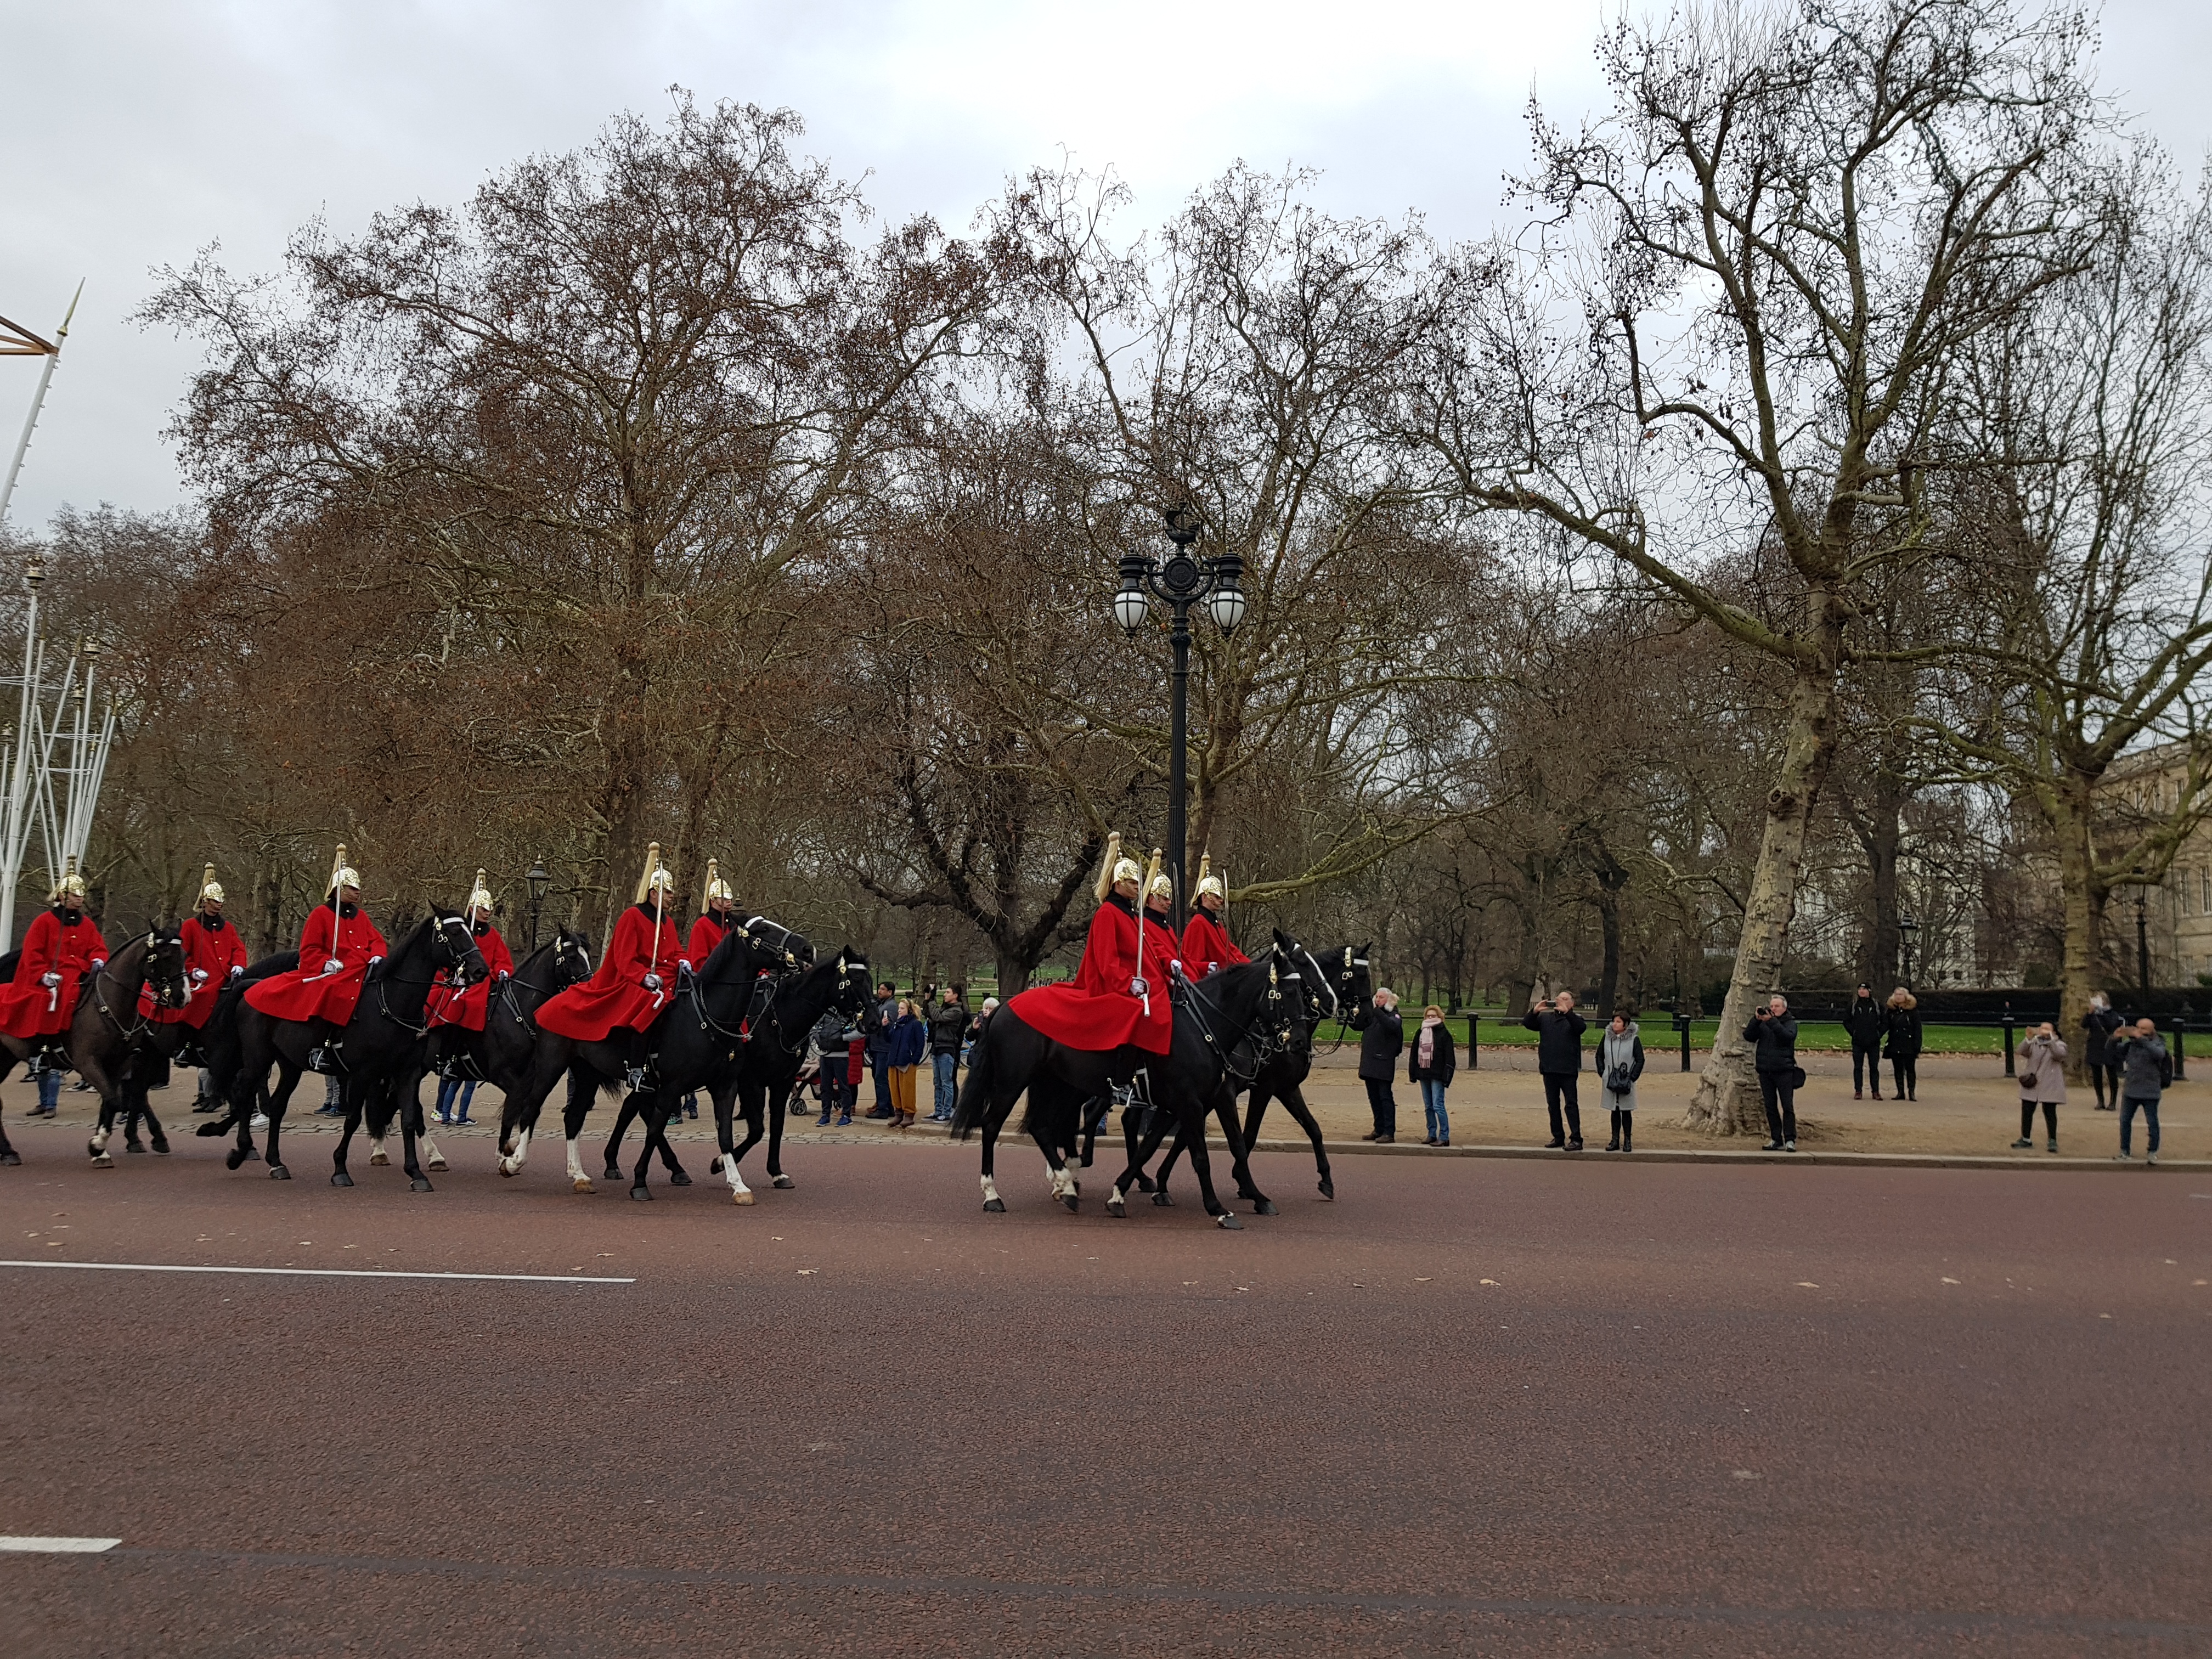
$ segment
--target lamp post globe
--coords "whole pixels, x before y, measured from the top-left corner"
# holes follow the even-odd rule
[[[552,878],[539,857],[533,863],[525,878],[529,896],[529,947],[532,951],[537,948],[542,903]]]

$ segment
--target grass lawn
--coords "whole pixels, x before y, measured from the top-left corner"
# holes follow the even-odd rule
[[[1923,1053],[2002,1055],[2002,1028],[1929,1024],[1923,1025]],[[1850,1040],[1839,1021],[1801,1022],[1796,1046],[1802,1049],[1849,1051]],[[1534,1045],[1538,1035],[1513,1020],[1485,1013],[1479,1024],[1483,1046]],[[1638,1022],[1646,1049],[1678,1047],[1680,1039],[1670,1016],[1660,1013]],[[1691,1032],[1692,1049],[1710,1049],[1718,1022],[1711,1018],[1692,1022]],[[1468,1020],[1462,1016],[1445,1020],[1461,1047],[1466,1044]],[[1602,1021],[1591,1019],[1592,1030],[1585,1035],[1584,1043],[1591,1042]],[[2030,1027],[2015,1028],[2015,1046],[2024,1039]],[[1418,1012],[1408,1019],[1408,1041],[1418,1023]]]

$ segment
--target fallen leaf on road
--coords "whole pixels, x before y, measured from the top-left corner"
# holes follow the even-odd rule
[[[1757,1472],[1747,1469],[1735,1469],[1731,1472],[1734,1478],[1741,1480],[1757,1480],[1762,1477]]]
[[[1432,1282],[1432,1277],[1417,1277],[1414,1281],[1417,1283],[1425,1283]]]
[[[1796,1287],[1809,1288],[1820,1288],[1817,1283],[1811,1281],[1796,1281]]]
[[[1495,1286],[1499,1285],[1499,1281],[1486,1277],[1480,1280],[1480,1285]]]
[[[1947,1285],[1959,1285],[1962,1282],[1955,1279],[1946,1276],[1942,1278],[1941,1282]]]

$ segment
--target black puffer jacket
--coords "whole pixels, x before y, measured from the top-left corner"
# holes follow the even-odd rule
[[[1523,1017],[1522,1025],[1539,1033],[1538,1055],[1540,1073],[1573,1074],[1581,1071],[1580,1038],[1589,1024],[1577,1012],[1532,1009]]]

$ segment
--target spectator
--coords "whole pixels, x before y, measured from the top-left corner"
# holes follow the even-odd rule
[[[1576,1012],[1573,994],[1563,991],[1551,999],[1532,1004],[1522,1024],[1539,1033],[1538,1058],[1552,1133],[1547,1147],[1579,1152],[1583,1148],[1579,1118],[1578,1083],[1581,1054],[1580,1038],[1588,1023]]]
[[[26,1115],[29,1117],[51,1117],[57,1115],[63,1070],[58,1061],[52,1055],[42,1054],[33,1057],[33,1066],[38,1087],[37,1105]]]
[[[875,1006],[862,1016],[862,1028],[866,1045],[867,1061],[873,1077],[875,1103],[866,1115],[871,1119],[888,1119],[893,1116],[888,1059],[892,1026],[897,1016],[892,1002],[896,989],[892,981],[881,981],[877,988]]]
[[[1893,1098],[1917,1101],[1917,1061],[1923,1047],[1923,1026],[1914,995],[1900,985],[1890,995],[1884,1011],[1887,1052],[1893,1073]]]
[[[1401,1018],[1396,1011],[1399,998],[1388,988],[1376,991],[1373,999],[1374,1012],[1363,1032],[1358,1072],[1365,1086],[1375,1127],[1361,1139],[1379,1144],[1395,1144],[1395,1102],[1393,1090],[1395,1060],[1404,1044]]]
[[[842,1097],[847,1063],[847,1048],[843,1016],[834,1009],[827,1010],[810,1032],[810,1044],[817,1052],[817,1094],[821,1110],[815,1127],[828,1127]]]
[[[1419,1086],[1425,1113],[1427,1146],[1449,1146],[1449,1130],[1445,1093],[1455,1073],[1456,1057],[1453,1037],[1443,1024],[1443,1010],[1433,1005],[1425,1007],[1422,1024],[1408,1051],[1408,1079]]]
[[[469,1109],[477,1080],[450,1078],[441,1078],[435,1109],[437,1121],[442,1125],[471,1125]]]
[[[968,1046],[972,1049],[973,1044],[980,1039],[986,1026],[1000,1006],[1000,1000],[995,997],[986,997],[980,1010],[969,1024],[966,1035]]]
[[[2112,1062],[2114,1040],[2124,1022],[2112,1007],[2106,993],[2100,991],[2092,994],[2089,1008],[2081,1022],[2089,1034],[2085,1050],[2085,1062],[2094,1085],[2096,1110],[2117,1110],[2120,1094],[2120,1079]],[[2107,1082],[2111,1085],[2108,1102]]]
[[[1632,1153],[1632,1124],[1637,1097],[1637,1085],[1646,1059],[1631,1003],[1617,1003],[1613,1018],[1604,1029],[1593,1056],[1611,1115],[1611,1137],[1606,1150]]]
[[[2039,1103],[2046,1127],[2049,1152],[2057,1153],[2056,1111],[2067,1100],[2064,1066],[2068,1055],[2067,1045],[2057,1038],[2052,1023],[2045,1021],[2031,1034],[2021,1048],[2016,1070],[2021,1091],[2021,1137],[2013,1143],[2014,1149],[2032,1149],[2035,1109]]]
[[[928,1033],[915,1002],[902,998],[897,1001],[886,1050],[893,1128],[911,1128],[915,1120],[916,1075],[927,1048]]]
[[[860,1083],[866,1071],[866,1038],[857,1023],[848,1027],[843,1034],[847,1047],[847,1067],[844,1089],[842,1097],[842,1111],[836,1127],[848,1127],[852,1121]]]
[[[1874,1100],[1881,1101],[1880,1083],[1881,1051],[1885,1029],[1885,1014],[1881,1005],[1873,996],[1869,984],[1862,981],[1842,1020],[1851,1044],[1854,1100],[1863,1098],[1863,1088],[1871,1082]]]
[[[929,1041],[934,1081],[933,1121],[948,1121],[953,1117],[962,1043],[969,1022],[968,1012],[958,1004],[955,989],[948,988],[942,991],[940,1004],[929,1016]]]
[[[2124,1030],[2116,1044],[2116,1072],[2123,1091],[2120,1112],[2120,1150],[2115,1161],[2131,1161],[2131,1127],[2138,1108],[2144,1113],[2148,1127],[2147,1162],[2154,1165],[2159,1162],[2160,1139],[2159,1105],[2164,1086],[2171,1079],[2171,1059],[2151,1018],[2141,1018],[2130,1030]]]
[[[1798,1024],[1788,1012],[1786,999],[1777,994],[1765,1006],[1756,1010],[1744,1033],[1745,1040],[1755,1044],[1755,1066],[1771,1138],[1762,1150],[1795,1152],[1794,1091],[1803,1076],[1798,1070],[1794,1049]]]

